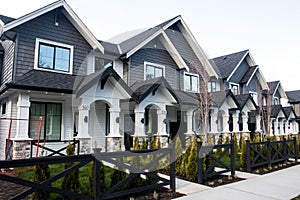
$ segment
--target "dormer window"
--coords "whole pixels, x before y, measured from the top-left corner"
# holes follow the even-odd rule
[[[50,41],[40,39],[36,39],[35,65],[35,69],[50,71],[65,73],[72,74],[73,56],[73,46],[68,45]]]
[[[184,73],[184,90],[190,92],[199,92],[198,88],[199,80],[199,76],[196,74],[188,73]]]
[[[209,82],[208,83],[208,92],[215,92],[216,90],[216,82],[215,81],[211,81]]]
[[[230,87],[231,91],[234,95],[238,95],[239,93],[239,86],[236,84],[230,84]]]
[[[157,64],[156,64],[145,62],[144,67],[145,75],[144,79],[147,80],[156,78],[164,76],[164,73],[165,67],[161,65]]]
[[[278,97],[274,97],[273,100],[273,105],[278,105],[279,104],[279,100]]]

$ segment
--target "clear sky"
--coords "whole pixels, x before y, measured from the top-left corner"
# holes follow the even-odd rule
[[[300,61],[300,0],[294,0],[183,0],[100,0],[67,0],[68,3],[98,39],[105,40],[110,38],[118,34],[132,30],[151,27],[178,15],[181,15],[202,47],[210,58],[243,50],[249,49],[255,61],[260,67],[267,81],[280,80],[285,91],[294,90],[300,90],[300,79],[299,75]],[[19,17],[27,13],[53,2],[53,0],[3,0],[0,10],[0,14],[7,15],[13,17]]]

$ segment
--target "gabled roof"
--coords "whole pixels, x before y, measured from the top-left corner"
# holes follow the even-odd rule
[[[242,51],[225,55],[211,59],[210,61],[212,64],[212,65],[219,74],[221,78],[226,79],[230,77],[230,76],[236,69],[246,56],[249,52],[249,50],[246,50]]]
[[[236,100],[237,101],[239,106],[238,106],[240,110],[242,110],[249,100],[250,100],[254,107],[256,107],[257,106],[255,102],[251,96],[250,94],[242,94],[238,95],[234,95]]]
[[[280,81],[274,81],[270,82],[267,82],[268,85],[270,90],[270,93],[274,96],[276,93],[278,91],[282,98],[287,98],[286,94],[283,89],[281,85]]]
[[[109,68],[104,68],[98,71],[97,72],[84,77],[80,83],[78,87],[75,92],[77,97],[81,96],[82,94],[94,85],[99,83],[100,80],[101,82],[101,87],[103,88],[105,84],[109,77],[110,77],[114,78],[129,95],[132,95],[133,92],[132,91],[127,85],[124,81],[113,68],[114,67],[107,67]]]
[[[164,86],[170,93],[177,102],[178,104],[179,102],[179,101],[174,91],[164,77],[159,77],[157,78],[151,79],[143,81],[138,81],[134,83],[131,87],[134,97],[135,95],[136,101],[137,103],[141,103],[150,93],[155,93],[157,89],[161,86]]]
[[[49,72],[40,70],[31,70],[19,78],[11,82],[6,84],[7,89],[11,88],[14,89],[23,89],[28,90],[43,91],[52,92],[63,93],[67,93],[71,94],[73,92],[73,88],[76,87],[77,80],[81,81],[82,77],[81,76],[77,76],[66,74],[57,73],[53,72]]]
[[[16,27],[33,19],[58,8],[63,7],[64,8],[63,12],[65,15],[70,21],[77,29],[87,41],[94,49],[98,49],[102,52],[104,52],[104,48],[103,47],[98,41],[96,38],[90,31],[77,15],[65,1],[66,0],[59,0],[55,2],[45,6],[39,9],[27,14],[12,21],[11,22],[8,18],[6,23],[3,27],[3,32],[1,32],[1,36],[3,34],[2,33],[10,30]]]
[[[220,90],[222,91],[211,92],[210,95],[211,100],[214,106],[215,106],[219,108],[221,107],[226,100],[226,99],[228,96],[232,97],[233,100],[237,106],[238,108],[239,106],[239,105],[235,97],[232,93],[231,90]]]
[[[297,90],[293,91],[287,91],[286,94],[288,98],[289,103],[299,103],[300,101],[300,90]]]
[[[272,105],[271,108],[271,118],[277,118],[280,112],[281,110],[282,112],[282,106],[280,105]]]
[[[243,77],[240,81],[241,84],[245,84],[249,83],[256,72],[258,68],[258,66],[252,66],[254,67],[249,67],[249,68]]]
[[[185,105],[190,105],[197,106],[199,103],[199,95],[195,93],[187,92],[179,90],[175,90],[175,93],[178,98],[179,101],[182,106],[182,104]]]
[[[283,107],[284,115],[285,113],[286,118],[290,118],[289,117],[292,113],[295,117],[296,119],[296,114],[292,106],[287,106],[289,107]]]
[[[2,15],[0,15],[0,20],[5,24],[6,24],[16,19],[14,18]]]

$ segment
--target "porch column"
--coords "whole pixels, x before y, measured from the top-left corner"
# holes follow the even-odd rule
[[[291,133],[293,134],[297,134],[296,127],[297,127],[297,123],[296,120],[294,120],[290,123],[293,123],[291,124],[292,128]]]
[[[261,127],[261,116],[260,115],[256,115],[256,132],[262,132]]]
[[[195,134],[193,130],[193,110],[190,110],[186,112],[187,128],[187,132],[184,134],[189,135],[193,135]]]
[[[233,131],[234,133],[239,132],[239,126],[238,122],[239,118],[239,111],[238,110],[236,111],[232,114],[233,122]]]
[[[157,137],[160,138],[161,146],[163,148],[168,146],[168,136],[166,128],[166,121],[167,111],[165,110],[159,110],[157,111],[158,119],[158,130]]]
[[[27,94],[19,93],[18,97],[17,108],[17,115],[16,126],[16,130],[15,137],[11,139],[13,142],[13,156],[12,154],[13,159],[20,159],[29,158],[31,149],[30,148],[30,140],[33,140],[28,136],[29,124],[30,100],[30,96]]]
[[[282,135],[284,134],[284,128],[283,130],[284,123],[284,119],[281,119],[279,122],[279,134]]]
[[[248,127],[248,116],[249,115],[245,114],[243,115],[242,116],[243,124],[243,128],[242,132],[249,132]]]
[[[78,106],[79,115],[78,113],[78,134],[76,137],[76,139],[80,140],[80,154],[86,154],[91,153],[91,149],[92,147],[91,142],[91,138],[89,134],[89,117],[90,105],[84,104],[82,104]]]
[[[144,114],[144,110],[135,109],[134,114],[135,112],[135,125],[134,136],[137,137],[143,137],[147,136],[145,134],[145,129],[144,122],[145,124]]]
[[[228,124],[229,120],[229,116],[230,115],[227,114],[223,115],[222,119],[223,117],[223,132],[225,133],[229,133],[230,132],[229,127],[229,122]]]
[[[120,118],[119,119],[120,113],[120,108],[115,104],[113,105],[116,106],[109,109],[110,119],[110,131],[108,135],[106,137],[107,144],[106,147],[107,149],[105,150],[109,152],[116,151],[120,151],[122,148],[121,138],[119,126]]]
[[[216,134],[218,133],[218,114],[217,110],[213,109],[215,110],[212,110],[211,117],[211,121],[210,125],[211,123],[210,131],[211,133]]]
[[[278,135],[279,134],[278,125],[279,125],[278,122],[278,118],[274,119],[274,128],[273,126],[274,130],[274,135]]]

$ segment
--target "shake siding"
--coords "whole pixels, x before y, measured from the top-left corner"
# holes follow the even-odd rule
[[[169,54],[166,50],[154,48],[144,48],[146,49],[141,49],[134,54],[131,58],[130,73],[130,82],[129,86],[130,86],[137,81],[143,81],[144,79],[144,61],[162,65],[165,66],[165,77],[166,79],[173,89],[178,90],[179,88],[179,74],[178,67]]]
[[[6,41],[2,41],[2,45],[4,49],[4,54],[2,70],[1,79],[1,90],[5,85],[3,84],[10,82],[12,79],[13,70],[14,54],[14,48],[15,44],[14,42],[9,40],[4,40]]]
[[[249,68],[249,66],[247,62],[246,61],[245,59],[238,67],[237,69],[232,76],[229,81],[235,83],[239,83]]]
[[[176,30],[167,29],[165,32],[178,52],[182,57],[185,62],[189,68],[189,72],[199,74],[199,68],[201,69],[204,67],[203,66],[197,57],[187,41],[182,33]]]
[[[59,10],[57,13],[57,21],[59,22],[59,26],[55,26],[55,19],[56,11],[52,11],[41,16],[19,26],[14,29],[18,34],[17,61],[16,78],[21,76],[34,68],[34,60],[35,46],[36,38],[39,38],[74,46],[73,59],[73,74],[81,75],[85,75],[87,70],[85,58],[91,50],[90,46],[82,36],[68,20]]]

